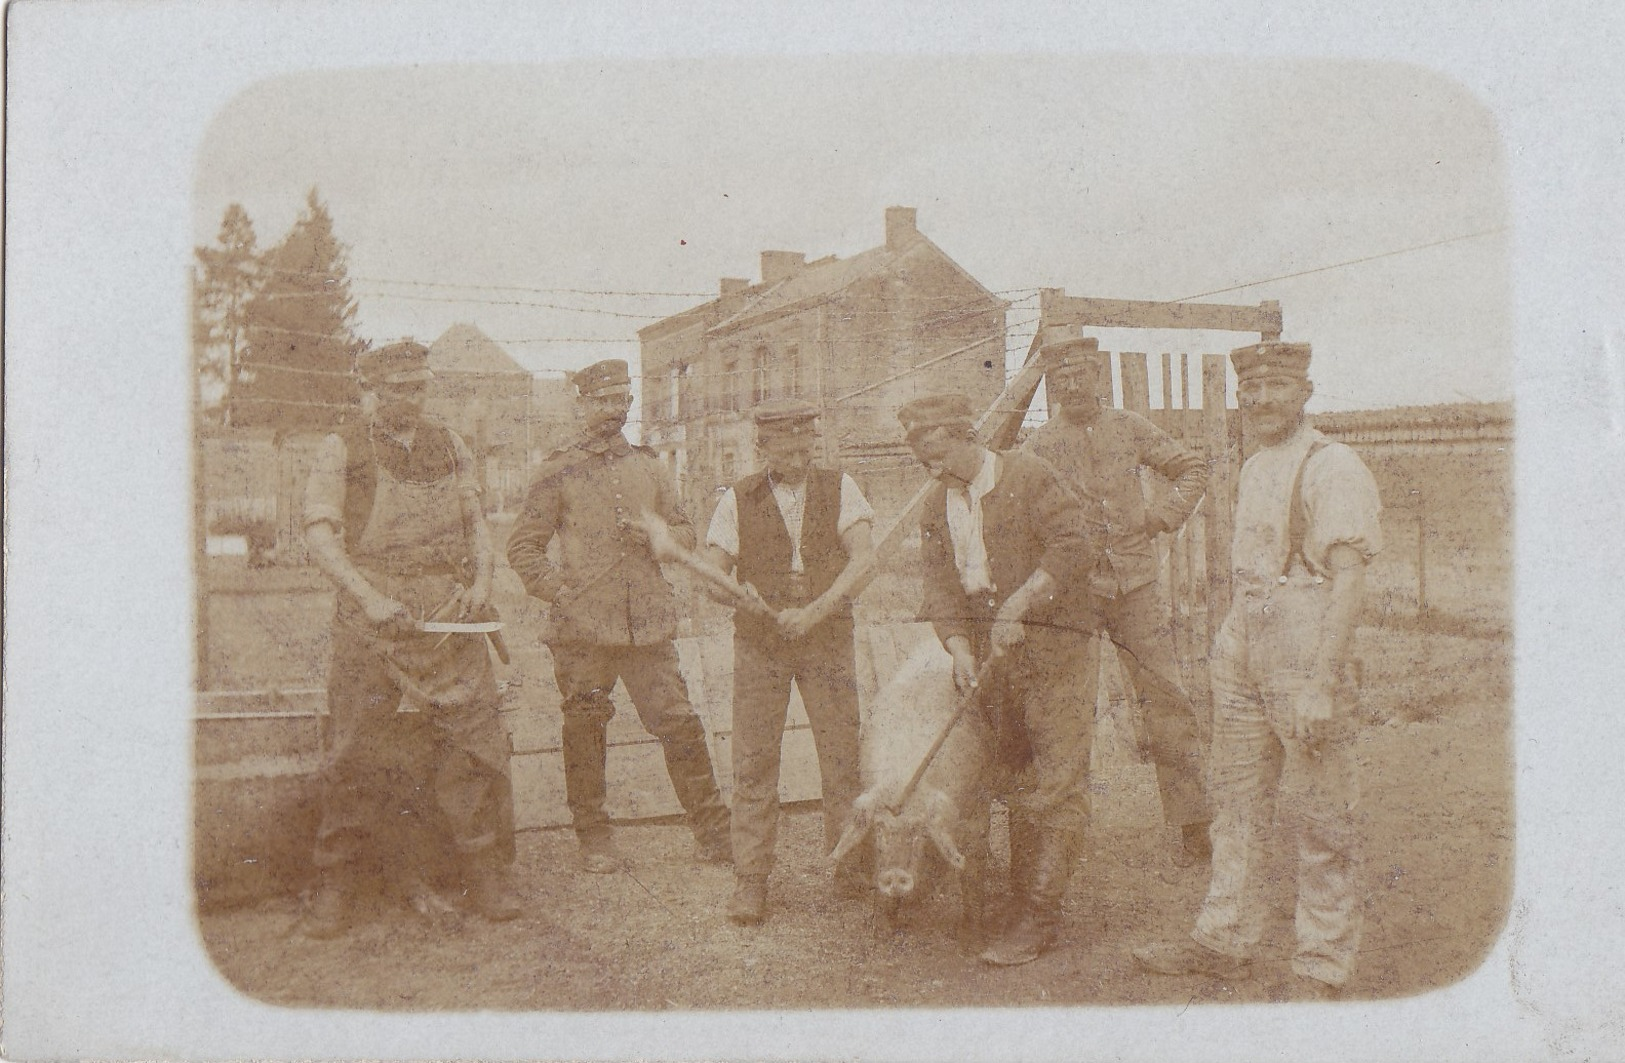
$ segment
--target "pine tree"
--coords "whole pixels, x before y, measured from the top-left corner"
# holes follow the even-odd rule
[[[358,398],[354,375],[356,355],[367,346],[353,334],[356,305],[350,293],[347,271],[347,248],[335,237],[332,217],[313,187],[304,210],[286,237],[260,257],[262,280],[247,306],[245,373],[239,379],[240,393],[234,404],[236,425],[268,425],[286,432],[329,428],[355,409]]]
[[[251,220],[242,206],[233,202],[226,209],[217,238],[218,247],[197,247],[198,266],[194,271],[194,341],[205,417],[229,424],[235,423],[233,402],[237,396],[246,350],[247,308],[259,284],[260,276],[255,234]]]

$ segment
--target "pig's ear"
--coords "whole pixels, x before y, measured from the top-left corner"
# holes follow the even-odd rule
[[[963,871],[967,860],[956,845],[946,822],[940,817],[933,817],[929,822],[927,829],[929,836],[942,855],[956,871]]]
[[[861,796],[854,804],[852,814],[846,827],[836,845],[828,857],[828,862],[834,864],[844,858],[869,832],[872,827],[874,818],[872,802],[867,802]]]

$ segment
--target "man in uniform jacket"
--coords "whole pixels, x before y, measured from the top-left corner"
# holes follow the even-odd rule
[[[1133,952],[1140,964],[1161,974],[1244,975],[1264,931],[1267,846],[1274,832],[1297,852],[1294,988],[1288,995],[1323,999],[1340,995],[1352,973],[1362,925],[1361,841],[1354,817],[1359,798],[1356,703],[1351,650],[1362,597],[1366,564],[1381,547],[1380,502],[1373,476],[1351,448],[1328,440],[1307,423],[1309,344],[1268,342],[1232,351],[1245,434],[1261,445],[1240,471],[1232,551],[1233,599],[1212,653],[1214,732],[1210,755],[1213,853],[1210,887],[1189,939],[1149,944]]]
[[[509,538],[506,556],[528,592],[551,605],[550,649],[562,705],[562,741],[567,801],[587,872],[608,873],[620,867],[606,811],[606,727],[615,710],[609,696],[618,678],[623,682],[645,729],[660,740],[668,774],[706,862],[729,861],[729,814],[717,790],[703,727],[689,700],[673,642],[680,613],[676,597],[662,573],[655,546],[638,522],[646,511],[666,523],[679,546],[693,548],[693,529],[678,505],[675,486],[655,452],[629,444],[622,433],[631,400],[627,362],[608,359],[573,375],[585,429],[581,441],[550,456],[539,470]],[[557,539],[558,562],[548,558],[548,546]]]
[[[1097,616],[1105,633],[1120,650],[1137,698],[1137,720],[1148,736],[1166,823],[1181,829],[1181,845],[1175,852],[1175,863],[1184,867],[1206,862],[1210,854],[1200,728],[1175,657],[1168,599],[1161,583],[1154,536],[1181,528],[1204,494],[1209,473],[1203,459],[1135,412],[1112,408],[1110,358],[1091,337],[1045,347],[1046,387],[1051,403],[1061,410],[1035,431],[1023,448],[1049,462],[1078,496],[1103,548],[1074,597],[1077,610]],[[1172,482],[1172,489],[1154,505],[1145,504],[1140,469],[1149,468]]]
[[[322,814],[313,857],[320,876],[300,928],[311,938],[337,937],[352,923],[358,891],[380,877],[424,916],[439,923],[456,922],[457,912],[434,885],[450,886],[475,913],[494,920],[513,919],[520,909],[506,882],[514,851],[508,736],[498,710],[498,695],[484,632],[429,634],[419,627],[423,621],[489,621],[493,557],[472,456],[458,435],[421,411],[432,375],[425,346],[406,341],[364,353],[359,360],[364,389],[377,395],[376,417],[325,437],[306,485],[304,524],[311,557],[338,588],[328,694],[333,738],[320,789]]]
[[[973,690],[994,737],[991,789],[1005,797],[1010,811],[1012,912],[1002,935],[981,954],[984,961],[1001,966],[1030,962],[1053,945],[1060,931],[1062,901],[1081,849],[1088,815],[1087,775],[1094,718],[1077,693],[1098,663],[1097,636],[1086,620],[1064,612],[1064,593],[1089,571],[1092,553],[1079,504],[1046,462],[1021,452],[992,452],[975,441],[972,403],[958,395],[931,395],[907,403],[897,412],[914,456],[939,483],[925,501],[921,524],[923,600],[921,618],[929,621],[953,659],[953,680],[962,693]]]
[[[859,724],[850,593],[871,551],[872,510],[851,476],[814,465],[817,408],[798,399],[760,404],[753,413],[763,468],[728,488],[717,505],[707,535],[707,559],[757,589],[778,618],[735,609],[734,647],[732,831],[736,887],[727,909],[728,919],[747,926],[760,923],[766,914],[767,880],[773,866],[779,807],[780,756],[792,680],[800,691],[812,732],[820,769],[826,850],[833,849],[859,790]],[[835,874],[838,891],[850,895],[862,891],[866,848],[849,856]]]

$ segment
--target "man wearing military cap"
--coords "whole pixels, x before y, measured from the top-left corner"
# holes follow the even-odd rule
[[[606,811],[606,727],[615,710],[609,696],[618,678],[623,682],[645,729],[660,740],[668,774],[706,861],[729,861],[729,813],[718,792],[702,724],[690,703],[673,642],[680,614],[676,598],[660,569],[659,543],[653,543],[639,522],[647,512],[667,525],[679,546],[693,548],[693,528],[679,507],[675,485],[654,451],[629,444],[622,433],[631,401],[627,362],[606,359],[572,375],[584,428],[580,441],[549,456],[538,471],[508,542],[507,557],[529,593],[551,604],[549,646],[563,703],[562,741],[567,800],[587,872],[610,873],[619,867]],[[548,546],[557,539],[558,563],[548,557]]]
[[[731,921],[750,926],[763,920],[778,823],[780,757],[791,683],[800,691],[812,731],[820,769],[826,849],[833,849],[859,789],[858,725],[851,599],[860,570],[871,553],[872,510],[850,475],[811,463],[818,440],[816,407],[799,399],[762,403],[752,412],[763,468],[726,489],[714,511],[707,535],[707,559],[754,587],[777,614],[777,619],[736,608],[734,644],[732,835],[737,886],[726,911]],[[835,874],[839,892],[858,893],[866,877],[865,852],[852,855]]]
[[[1269,342],[1233,350],[1244,436],[1260,447],[1243,465],[1239,483],[1232,550],[1233,597],[1210,659],[1215,728],[1210,752],[1213,870],[1207,895],[1189,939],[1142,946],[1133,955],[1156,973],[1236,975],[1245,972],[1262,934],[1265,912],[1263,874],[1272,822],[1297,852],[1295,995],[1323,998],[1339,995],[1352,973],[1361,927],[1360,836],[1353,816],[1359,797],[1352,646],[1368,563],[1381,546],[1380,505],[1374,478],[1354,451],[1310,427],[1303,411],[1312,393],[1309,344]],[[1265,798],[1273,784],[1278,796],[1273,818]]]
[[[1020,451],[992,452],[976,441],[971,402],[960,395],[930,395],[907,403],[897,412],[914,455],[938,483],[926,500],[921,520],[923,583],[922,620],[929,620],[953,660],[953,681],[960,691],[975,698],[993,748],[992,791],[1005,796],[1011,818],[1011,912],[1000,936],[980,954],[985,962],[1004,966],[1028,963],[1053,946],[1060,932],[1063,899],[1081,848],[1088,815],[1087,777],[1093,719],[1077,693],[1098,665],[1098,643],[1091,620],[1064,611],[1063,593],[1087,576],[1096,548],[1088,538],[1081,507],[1046,461]]]
[[[424,621],[491,623],[492,546],[482,512],[473,457],[461,438],[421,409],[432,377],[425,346],[405,340],[360,355],[361,387],[377,397],[375,416],[324,438],[307,483],[304,522],[311,557],[338,588],[328,692],[333,740],[321,787],[322,818],[313,855],[320,877],[300,928],[310,937],[335,937],[351,924],[358,892],[379,876],[431,920],[454,922],[458,913],[434,885],[450,886],[464,897],[470,910],[492,920],[513,919],[520,910],[505,880],[513,854],[509,738],[498,711],[498,696],[484,631],[426,633]]]
[[[1092,337],[1045,346],[1043,353],[1048,400],[1061,411],[1034,432],[1023,448],[1052,464],[1079,499],[1103,546],[1091,572],[1069,597],[1077,611],[1096,615],[1126,664],[1137,699],[1137,720],[1147,734],[1159,785],[1165,822],[1182,830],[1174,862],[1183,868],[1207,861],[1210,853],[1208,831],[1209,813],[1202,780],[1201,737],[1195,712],[1184,688],[1174,650],[1169,606],[1159,578],[1160,564],[1153,537],[1182,527],[1204,494],[1209,473],[1203,459],[1137,413],[1112,407],[1110,358]],[[1142,489],[1141,468],[1147,468],[1170,481],[1171,489],[1154,504],[1147,505]]]

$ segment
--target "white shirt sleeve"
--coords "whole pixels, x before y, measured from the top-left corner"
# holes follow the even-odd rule
[[[838,534],[843,535],[856,524],[866,521],[873,523],[875,513],[851,475],[843,473],[841,479],[840,504],[837,527]]]
[[[321,442],[305,486],[303,526],[307,528],[315,524],[325,522],[337,528],[342,526],[346,485],[345,478],[347,451],[343,438],[336,434],[328,434]]]
[[[735,488],[729,487],[724,493],[713,513],[707,532],[706,545],[719,547],[732,558],[738,559],[740,549],[738,521],[738,508]]]
[[[1305,556],[1323,572],[1332,547],[1344,544],[1351,546],[1368,560],[1382,550],[1381,503],[1374,477],[1355,451],[1343,444],[1331,443],[1304,468],[1302,489],[1305,506],[1309,518],[1304,545]]]

